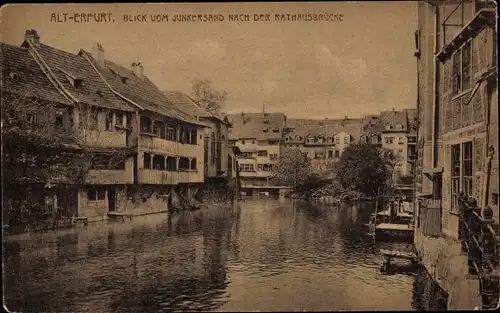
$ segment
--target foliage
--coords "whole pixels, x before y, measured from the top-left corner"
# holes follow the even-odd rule
[[[308,184],[309,184],[315,180],[315,176],[309,159],[298,149],[292,148],[287,148],[282,152],[278,161],[273,168],[271,175],[271,181],[281,185],[292,187],[293,193]]]
[[[335,175],[343,189],[356,191],[366,196],[375,196],[379,187],[382,193],[390,189],[390,181],[392,173],[396,160],[387,149],[365,143],[353,143],[347,147],[345,151],[341,154],[340,158],[335,166]]]
[[[205,79],[203,80],[197,79],[193,82],[192,93],[192,97],[195,102],[203,108],[210,112],[210,113],[217,114],[220,112],[222,105],[226,102],[227,98],[227,91],[218,91],[214,89],[210,80]]]
[[[66,106],[25,95],[2,92],[2,168],[4,188],[4,200],[15,200],[30,206],[29,212],[33,216],[36,205],[44,205],[43,195],[46,191],[46,187],[63,187],[69,184],[79,184],[84,182],[97,157],[101,155],[85,145],[89,131],[88,122],[85,118],[87,112],[83,106],[72,107]],[[124,152],[115,152],[108,158],[114,162],[122,162],[125,156]],[[75,128],[72,124],[73,109],[79,110],[80,127]],[[14,216],[21,210],[21,204],[16,204],[8,213]],[[57,115],[64,116],[60,125],[56,125],[56,119]],[[31,191],[30,187],[36,185],[41,186],[41,190]],[[29,204],[24,201],[32,203],[33,198],[37,198],[37,204]]]

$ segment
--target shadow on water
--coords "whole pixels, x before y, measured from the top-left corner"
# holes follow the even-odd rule
[[[382,259],[374,253],[373,243],[362,235],[365,211],[351,205],[330,206],[296,202],[260,199],[241,202],[230,208],[213,208],[196,211],[185,211],[172,215],[145,216],[128,223],[110,223],[92,224],[85,228],[10,237],[4,241],[4,279],[6,304],[11,311],[37,312],[45,311],[58,312],[68,311],[119,312],[206,311],[211,310],[231,311],[252,310],[404,310],[411,309],[413,278],[402,275],[384,276],[378,272]]]

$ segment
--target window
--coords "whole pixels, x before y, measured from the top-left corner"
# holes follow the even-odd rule
[[[15,81],[18,81],[19,79],[19,75],[16,73],[12,72],[8,75]]]
[[[124,126],[124,121],[123,117],[124,117],[123,113],[119,112],[116,112],[115,115],[115,124],[116,126],[120,126],[120,127]]]
[[[177,139],[177,132],[175,128],[176,127],[168,126],[166,128],[166,139],[172,141],[176,141]]]
[[[98,187],[94,186],[92,186],[88,188],[87,193],[87,197],[89,201],[100,201],[105,200],[105,196],[106,190],[103,188]]]
[[[35,124],[37,120],[36,118],[36,114],[32,113],[28,113],[30,114],[27,114],[27,121],[31,124]]]
[[[258,171],[263,171],[263,164],[258,164]]]
[[[196,166],[196,158],[193,158],[191,161],[191,170],[195,170],[197,169]]]
[[[270,131],[266,128],[262,130],[262,131],[266,133]]]
[[[151,155],[147,153],[144,153],[143,159],[144,163],[144,168],[147,169],[151,169]]]
[[[191,132],[191,137],[190,144],[195,145],[197,145],[197,131],[196,129],[192,129]]]
[[[346,136],[344,138],[344,144],[350,143],[349,142],[349,138],[350,137]]]
[[[268,152],[265,150],[262,150],[258,151],[258,156],[264,156],[264,157],[268,156]]]
[[[166,170],[169,171],[176,171],[177,169],[177,161],[176,157],[168,156],[166,160]]]
[[[243,146],[245,143],[244,139],[242,142]]]
[[[402,130],[403,128],[403,126],[401,124],[397,124],[396,127],[397,130]]]
[[[462,50],[462,88],[463,90],[467,90],[471,88],[471,41],[469,41],[469,42],[465,44]]]
[[[328,151],[328,156],[329,158],[333,158],[333,151],[331,150]]]
[[[105,130],[109,131],[112,130],[112,126],[113,114],[111,111],[107,111],[105,117]]]
[[[161,137],[164,132],[164,124],[160,121],[155,121],[154,120],[153,125],[152,133],[159,137]],[[163,128],[163,132],[162,130]]]
[[[274,133],[279,133],[279,129],[275,128],[273,130]]]
[[[153,169],[158,170],[165,170],[165,160],[164,156],[160,155],[154,155],[153,158]]]
[[[451,199],[452,200],[451,207],[453,209],[458,209],[458,201],[460,193],[460,174],[461,170],[460,168],[461,164],[460,163],[460,145],[453,145],[451,148],[451,158],[452,156],[451,165],[451,178],[452,182]]]
[[[56,111],[56,119],[55,121],[56,127],[62,127],[63,125],[63,111],[59,109],[59,110]]]
[[[254,171],[254,165],[252,164],[240,164],[240,171],[248,172],[250,171]]]
[[[465,195],[469,196],[472,195],[473,189],[472,191],[473,172],[472,163],[472,142],[468,142],[463,144],[463,163],[462,161],[463,171],[462,175],[463,177],[463,186],[462,191]]]
[[[190,160],[188,158],[184,157],[180,157],[179,162],[179,170],[183,171],[191,169],[190,168]]]
[[[399,144],[404,144],[404,137],[399,137],[399,141],[398,139]]]
[[[336,142],[340,142],[340,137],[338,136],[336,136],[335,139]]]
[[[462,91],[470,89],[472,85],[471,78],[471,55],[472,57],[471,40],[462,47],[462,49],[456,52],[453,57],[453,95],[455,95]]]
[[[151,128],[152,124],[151,120],[147,117],[142,117],[140,122],[141,124],[141,132],[146,133],[151,133]]]
[[[272,160],[278,159],[278,154],[276,153],[274,154],[269,154],[269,159]]]
[[[385,126],[386,131],[387,130],[391,130],[392,128],[392,126],[388,124]]]
[[[394,138],[392,137],[386,137],[385,139],[385,143],[388,144],[393,144],[393,142]]]
[[[340,151],[336,150],[335,153],[335,158],[339,158],[340,156]]]
[[[253,139],[252,144],[255,144],[255,140],[254,141]]]

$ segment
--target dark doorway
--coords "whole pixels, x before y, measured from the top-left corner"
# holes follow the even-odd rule
[[[58,205],[60,212],[61,216],[67,217],[78,216],[78,193],[76,187],[68,187],[62,188],[57,189],[56,193],[58,201]]]
[[[115,188],[113,187],[109,188],[108,189],[108,207],[110,212],[114,212],[116,209],[116,197]]]

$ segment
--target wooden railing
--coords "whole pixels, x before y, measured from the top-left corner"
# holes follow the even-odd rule
[[[462,246],[462,252],[468,255],[469,274],[478,276],[483,309],[495,309],[499,303],[499,295],[500,291],[499,284],[498,230],[495,230],[493,226],[494,222],[492,209],[487,206],[481,210],[478,206],[476,200],[471,197],[467,198],[462,196],[459,200],[460,213],[459,228],[459,234]]]

